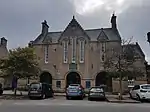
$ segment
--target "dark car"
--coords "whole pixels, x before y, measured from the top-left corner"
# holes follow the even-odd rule
[[[85,96],[84,88],[79,84],[70,84],[66,90],[66,99],[79,98],[82,100]]]
[[[0,95],[4,94],[3,93],[3,87],[1,83],[0,84]]]
[[[89,90],[88,99],[89,100],[106,100],[104,89],[101,87],[93,87]]]
[[[52,88],[50,84],[45,83],[41,83],[35,82],[36,83],[31,83],[29,87],[28,95],[30,99],[37,98],[43,99],[51,97],[53,97],[54,93]]]

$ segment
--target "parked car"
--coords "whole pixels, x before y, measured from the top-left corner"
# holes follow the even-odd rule
[[[134,99],[141,101],[144,100],[150,100],[150,84],[143,84],[141,85],[136,85],[130,90],[130,94],[129,92],[131,98]]]
[[[74,98],[80,98],[82,101],[85,96],[85,92],[83,87],[79,84],[70,84],[66,90],[66,99],[69,99],[67,100]]]
[[[50,85],[46,83],[33,82],[35,83],[31,83],[29,87],[28,95],[30,99],[37,98],[45,99],[46,98],[53,97],[54,93],[52,88],[51,85]]]
[[[0,95],[4,94],[3,93],[3,87],[1,83],[0,84]]]
[[[93,100],[106,100],[104,89],[101,87],[92,87],[89,91],[88,97],[88,101],[89,99],[90,101]]]

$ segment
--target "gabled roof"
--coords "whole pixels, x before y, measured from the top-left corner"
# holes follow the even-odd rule
[[[142,50],[139,44],[136,42],[136,44],[133,44],[123,45],[124,48],[126,48],[130,47],[131,50],[134,51],[135,55],[141,57],[145,58],[145,55]]]
[[[104,41],[109,40],[107,36],[103,30],[103,28],[102,28],[100,33],[97,39],[98,40]]]
[[[33,44],[41,44],[46,41],[51,40],[53,44],[54,43],[58,43],[59,40],[67,30],[68,29],[74,25],[76,25],[86,36],[87,34],[87,38],[91,41],[97,41],[97,39],[99,36],[106,35],[106,36],[108,39],[108,41],[121,41],[121,38],[119,33],[117,29],[115,30],[111,28],[106,28],[90,29],[84,30],[81,26],[76,20],[74,17],[73,18],[69,24],[65,29],[64,31],[51,32],[47,32],[49,33],[45,36],[44,37],[41,33],[33,42]]]
[[[61,34],[58,40],[59,41],[65,33],[69,30],[70,32],[70,29],[77,28],[81,30],[84,34],[84,36],[85,34],[90,41],[90,38],[89,37],[86,33],[84,29],[83,31],[83,29],[79,23],[77,21],[74,16],[73,17],[70,23],[69,24]]]

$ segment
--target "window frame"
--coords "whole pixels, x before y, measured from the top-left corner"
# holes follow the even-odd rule
[[[58,80],[56,82],[56,88],[61,88],[61,82],[62,81]]]
[[[63,61],[64,63],[68,63],[68,43],[70,42],[66,41],[63,41]]]
[[[76,43],[76,37],[72,37],[72,63],[76,63],[76,45],[77,41]]]
[[[45,45],[44,48],[44,60],[45,64],[48,64],[49,54],[49,45]]]
[[[85,59],[85,40],[80,40],[79,43],[79,50],[80,54],[79,52],[79,57],[80,63],[84,63]]]

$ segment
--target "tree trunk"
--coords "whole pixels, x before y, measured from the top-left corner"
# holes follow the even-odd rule
[[[122,94],[122,78],[120,73],[119,84],[120,88],[119,92],[120,90],[119,96],[119,100],[122,100],[123,99]]]

